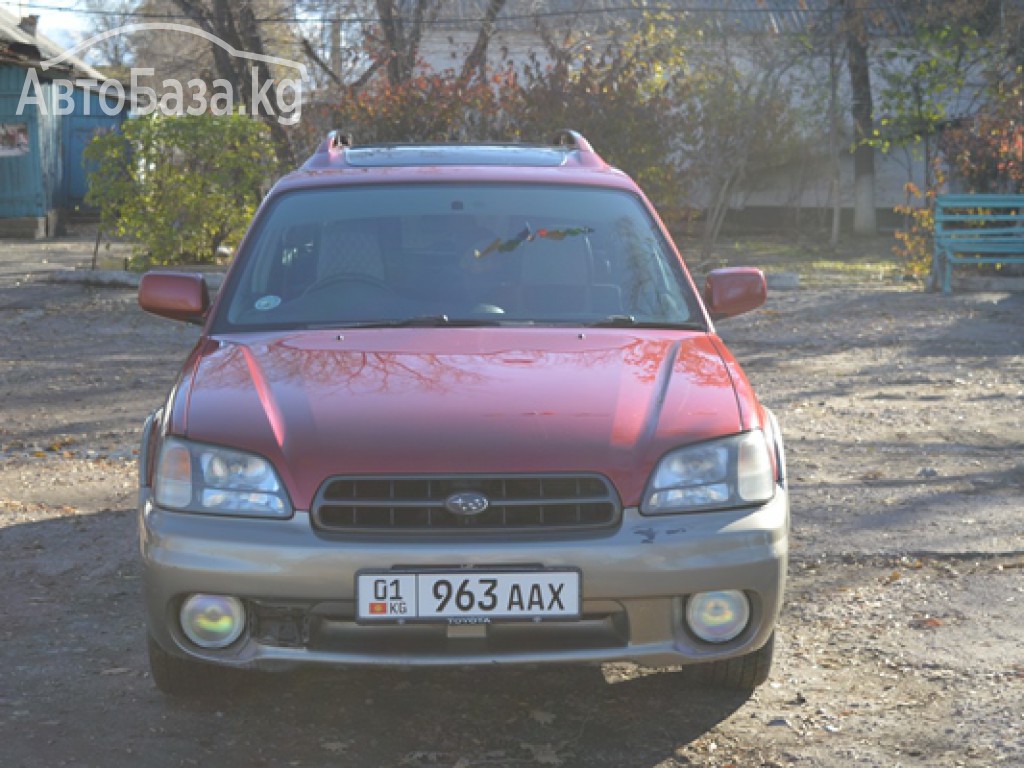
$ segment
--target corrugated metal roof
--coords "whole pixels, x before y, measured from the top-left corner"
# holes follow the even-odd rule
[[[66,51],[65,47],[40,34],[30,35],[19,26],[21,19],[0,7],[0,48],[7,47],[9,54],[5,59],[28,66],[57,56]],[[90,79],[103,80],[107,78],[104,74],[76,56],[69,56],[65,61],[62,69],[72,68],[76,75]],[[37,57],[33,57],[33,51],[38,53]]]

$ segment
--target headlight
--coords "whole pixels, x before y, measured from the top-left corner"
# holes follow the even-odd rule
[[[274,468],[265,458],[245,452],[189,442],[171,437],[162,446],[155,477],[155,500],[159,506],[176,510],[228,515],[285,518],[291,515],[291,505]]]
[[[650,481],[641,509],[644,514],[664,514],[748,506],[766,502],[774,496],[775,485],[769,449],[764,435],[759,429],[750,432],[678,449],[667,454],[659,463]]]

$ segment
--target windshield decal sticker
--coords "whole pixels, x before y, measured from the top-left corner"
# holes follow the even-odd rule
[[[262,297],[255,302],[255,309],[261,311],[268,311],[278,307],[281,303],[281,298],[275,295],[269,295]]]

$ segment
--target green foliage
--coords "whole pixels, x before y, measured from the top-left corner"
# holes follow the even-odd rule
[[[133,266],[142,269],[152,265],[216,263],[219,247],[238,243],[260,200],[262,186],[271,180],[275,170],[268,130],[263,122],[242,115],[220,116],[204,115],[173,117],[154,115],[125,122],[121,132],[112,131],[97,136],[85,151],[85,159],[97,168],[89,177],[89,190],[85,201],[100,208],[102,230],[131,240],[138,245]]]
[[[892,145],[912,143],[922,148],[927,172],[923,188],[907,184],[907,202],[894,210],[904,216],[905,226],[896,232],[894,253],[904,259],[911,274],[926,275],[932,264],[935,197],[946,188],[947,174],[959,191],[1016,193],[1024,190],[1024,129],[1020,124],[1020,106],[1024,97],[1024,72],[1018,63],[1018,40],[981,39],[973,5],[947,7],[953,21],[941,23],[927,17],[921,20],[913,45],[895,52],[882,98],[889,115],[884,121],[876,145],[886,150]],[[985,86],[972,96],[974,113],[970,118],[950,119],[945,105],[956,102],[961,94],[974,89],[967,84],[967,75]]]
[[[926,16],[919,23],[914,35],[904,40],[882,58],[882,82],[876,111],[883,116],[868,143],[885,153],[896,147],[910,147],[922,157],[929,172],[935,151],[935,136],[949,119],[949,105],[956,103],[967,84],[967,76],[983,52],[978,34],[970,25],[936,25]]]

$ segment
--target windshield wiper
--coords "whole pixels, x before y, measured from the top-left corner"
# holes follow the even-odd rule
[[[445,314],[419,316],[402,319],[395,319],[375,321],[361,321],[339,324],[339,327],[363,329],[364,328],[393,328],[416,327],[474,327],[497,326],[501,323],[497,320],[470,318],[452,318]]]
[[[707,330],[703,324],[695,322],[647,321],[642,321],[631,315],[619,314],[612,314],[601,320],[585,323],[586,327],[599,328],[625,328],[682,330],[703,331]]]

